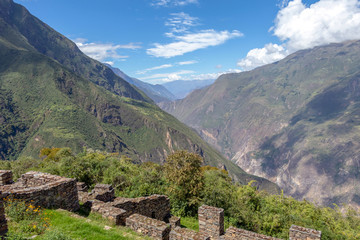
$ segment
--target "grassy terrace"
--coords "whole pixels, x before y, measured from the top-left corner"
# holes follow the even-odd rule
[[[43,233],[38,235],[29,229],[27,229],[28,221],[21,221],[17,222],[11,220],[8,222],[9,226],[9,239],[16,240],[28,239],[30,237],[37,235],[37,236],[32,239],[53,240],[68,240],[72,239],[81,240],[85,239],[90,240],[133,239],[150,239],[152,238],[145,237],[123,226],[116,226],[111,223],[107,219],[103,219],[101,215],[92,213],[89,214],[82,210],[74,213],[59,209],[60,210],[46,210],[42,213],[48,218],[49,226],[47,230]]]

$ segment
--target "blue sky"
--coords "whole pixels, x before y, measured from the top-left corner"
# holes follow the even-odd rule
[[[59,32],[76,42],[81,50],[88,55],[100,61],[110,63],[131,76],[150,83],[159,83],[181,79],[186,80],[215,78],[222,73],[250,70],[258,66],[276,61],[295,51],[328,43],[360,38],[360,9],[359,0],[216,0],[14,0],[26,7],[30,12]]]

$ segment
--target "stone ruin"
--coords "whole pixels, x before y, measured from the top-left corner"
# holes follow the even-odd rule
[[[0,237],[7,233],[7,226],[2,199],[8,197],[15,199],[20,199],[45,208],[60,208],[71,211],[75,211],[79,209],[79,200],[93,212],[100,213],[103,217],[108,219],[116,225],[121,225],[126,226],[144,235],[147,235],[155,239],[174,240],[208,240],[212,239],[223,240],[233,240],[237,239],[252,240],[277,240],[275,238],[240,229],[234,227],[230,227],[224,232],[224,209],[204,205],[200,207],[198,212],[199,228],[199,232],[180,227],[180,218],[170,215],[170,202],[168,197],[163,195],[153,195],[148,197],[132,198],[115,197],[114,190],[111,185],[103,184],[97,184],[93,190],[89,193],[87,186],[83,183],[76,183],[75,179],[66,178],[38,172],[30,172],[23,174],[17,182],[12,182],[12,171],[0,170],[0,191],[3,193],[0,201]],[[290,229],[289,236],[289,240],[320,240],[322,232],[293,225]]]
[[[135,231],[159,240],[208,240],[212,239],[223,240],[235,240],[239,239],[250,240],[279,240],[279,239],[249,231],[233,227],[229,227],[225,233],[224,228],[224,209],[203,205],[198,209],[199,232],[180,227],[180,218],[170,215],[170,202],[168,197],[163,195],[153,195],[148,197],[132,198],[125,198],[121,197],[115,198],[113,188],[109,185],[99,184],[95,186],[92,192],[88,193],[84,183],[78,183],[79,199],[94,212],[97,212],[117,225],[124,225]],[[322,232],[293,225],[290,229],[290,240],[320,240]]]

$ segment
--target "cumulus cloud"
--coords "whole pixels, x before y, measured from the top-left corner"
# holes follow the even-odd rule
[[[360,39],[360,2],[357,0],[322,0],[307,6],[300,0],[282,0],[280,3],[281,8],[277,15],[274,26],[270,29],[280,40],[283,44],[279,45],[270,43],[263,48],[250,50],[246,57],[238,62],[238,66],[242,67],[246,71],[256,67],[279,60],[291,53],[299,50],[336,42],[340,42],[348,40]]]
[[[228,40],[237,37],[243,36],[243,34],[236,30],[231,32],[227,31],[216,31],[212,29],[208,30],[202,30],[198,32],[194,33],[189,33],[182,35],[174,35],[170,36],[176,41],[168,44],[162,44],[156,43],[154,48],[147,49],[147,54],[157,57],[161,57],[168,58],[185,54],[186,53],[205,48],[222,44]]]
[[[249,51],[246,57],[238,62],[238,66],[245,70],[250,70],[256,67],[271,63],[282,59],[288,55],[288,52],[283,46],[275,44],[269,43],[263,48],[256,48]]]
[[[285,41],[288,48],[291,51],[313,47],[334,42],[339,42],[347,40],[360,38],[360,4],[358,0],[321,0],[307,7],[303,4],[301,0],[293,0],[285,7],[279,11],[275,22],[274,33],[280,40]]]
[[[151,4],[153,6],[163,7],[176,6],[183,6],[191,4],[197,4],[198,2],[198,0],[153,0]]]
[[[99,61],[103,61],[107,59],[123,59],[128,58],[128,56],[120,55],[117,51],[120,49],[137,49],[142,47],[138,45],[140,44],[132,43],[131,43],[123,45],[119,45],[111,43],[88,43],[86,39],[79,38],[74,40],[74,41],[81,51],[90,57],[95,59]]]

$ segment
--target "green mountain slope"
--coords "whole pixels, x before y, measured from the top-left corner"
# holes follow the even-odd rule
[[[360,132],[359,123],[360,105],[359,92],[360,70],[360,41],[350,41],[345,43],[333,44],[297,52],[278,62],[247,72],[223,75],[210,87],[194,92],[184,99],[168,105],[163,108],[198,131],[206,140],[248,172],[262,176],[274,181],[288,193],[300,199],[305,198],[322,204],[341,203],[349,203],[360,205],[359,175],[360,171],[360,148],[359,144]]]
[[[42,147],[70,147],[76,152],[80,152],[84,147],[125,154],[137,161],[146,161],[163,162],[167,155],[178,149],[184,149],[198,153],[203,156],[207,164],[220,167],[225,166],[235,178],[244,183],[252,179],[258,179],[260,186],[275,190],[277,186],[266,180],[249,175],[210,147],[192,130],[159,108],[142,92],[116,75],[106,66],[86,56],[70,41],[31,15],[25,8],[8,0],[0,0],[0,123],[0,159],[15,159],[21,156],[37,156]]]
[[[130,77],[119,69],[117,68],[111,67],[110,65],[104,64],[106,65],[112,69],[115,74],[123,79],[139,88],[142,91],[148,96],[155,102],[157,103],[165,101],[171,101],[176,99],[176,97],[163,86],[159,84],[154,85],[152,84],[147,83],[135,78]]]

